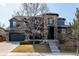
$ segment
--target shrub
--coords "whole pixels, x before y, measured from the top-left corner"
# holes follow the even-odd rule
[[[33,44],[33,41],[24,41],[20,42],[20,45],[29,44]],[[36,41],[35,44],[40,44],[40,41]]]

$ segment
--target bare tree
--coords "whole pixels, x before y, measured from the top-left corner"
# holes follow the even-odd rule
[[[40,31],[42,34],[43,30],[43,27],[44,29],[43,24],[43,18],[38,17],[34,17],[36,16],[44,13],[48,12],[47,4],[43,3],[23,3],[20,8],[20,11],[14,12],[15,14],[12,16],[35,16],[30,18],[27,20],[28,19],[24,19],[24,21],[26,24],[27,28],[29,28],[32,33],[33,33],[33,39],[35,39],[34,35],[35,37],[36,33]],[[28,23],[28,26],[27,25]],[[25,31],[25,33],[26,33],[26,32]],[[33,41],[34,43],[34,40]]]
[[[30,17],[27,22],[27,20],[23,21],[26,23],[27,29],[28,27],[31,33],[32,31],[33,36],[32,34],[33,42],[33,44],[34,42],[35,44],[34,39],[37,39],[35,36],[39,34],[41,35],[41,38],[40,37],[39,35],[38,39],[44,39],[43,38],[43,31],[44,25],[43,27],[44,21],[43,23],[43,18],[37,17]],[[39,33],[38,34],[38,32],[39,32]]]
[[[47,4],[43,3],[23,3],[20,8],[20,11],[14,12],[15,13],[14,16],[19,16],[17,15],[21,16],[19,15],[24,16],[36,16],[43,13],[48,12]]]

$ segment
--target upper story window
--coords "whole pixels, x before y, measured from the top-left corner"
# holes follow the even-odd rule
[[[54,24],[54,20],[52,18],[48,18],[48,23],[49,25],[53,25]]]
[[[58,24],[59,25],[65,25],[65,19],[63,18],[58,18],[58,22],[57,20]]]
[[[13,28],[16,28],[16,23],[17,22],[13,21]]]

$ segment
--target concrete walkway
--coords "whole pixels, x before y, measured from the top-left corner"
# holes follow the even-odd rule
[[[60,50],[59,50],[57,45],[56,44],[55,40],[49,40],[48,43],[52,53],[58,53],[56,54],[60,53]]]

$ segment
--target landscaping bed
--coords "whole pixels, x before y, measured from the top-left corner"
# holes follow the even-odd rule
[[[32,44],[34,43],[33,42],[34,41],[23,41],[19,43],[21,44],[20,45]],[[34,42],[36,44],[40,44],[42,42],[38,41],[36,41]]]
[[[75,43],[74,41],[68,41],[63,44],[60,44],[60,48],[59,46],[61,52],[64,53],[75,53],[76,52],[76,48]]]
[[[65,53],[75,53],[76,52],[76,48],[75,47],[71,47],[65,46],[67,47],[63,46],[65,47],[60,47],[60,52]]]

